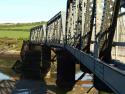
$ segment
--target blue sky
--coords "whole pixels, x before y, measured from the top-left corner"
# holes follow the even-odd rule
[[[45,21],[43,20],[47,21],[48,20],[57,13],[61,10],[65,11],[66,9],[66,1],[68,0],[1,0],[0,3],[0,23],[4,23],[13,22],[17,23],[18,22],[32,22]]]

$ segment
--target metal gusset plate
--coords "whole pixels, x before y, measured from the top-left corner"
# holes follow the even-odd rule
[[[100,31],[97,35],[96,37],[98,42],[99,50],[99,58],[104,61],[109,62],[110,62],[111,58],[111,51],[113,39],[115,31],[115,29],[117,22],[117,18],[120,6],[120,0],[104,0],[104,4],[103,15],[101,27]]]
[[[30,42],[35,43],[44,43],[46,40],[46,26],[44,25],[40,26],[33,27],[30,31]]]

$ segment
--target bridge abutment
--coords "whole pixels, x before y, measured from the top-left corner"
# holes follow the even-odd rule
[[[57,54],[57,78],[56,83],[58,87],[62,89],[71,90],[73,87],[75,83],[75,61],[71,54],[64,49],[58,49]]]

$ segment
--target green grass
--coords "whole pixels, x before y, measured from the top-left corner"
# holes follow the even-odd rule
[[[0,48],[3,49],[1,48],[6,48],[10,49],[19,50],[21,49],[23,40],[28,40],[30,35],[30,29],[33,27],[38,26],[44,24],[45,24],[47,23],[43,21],[43,22],[28,23],[18,23],[16,24],[12,23],[8,23],[0,24]]]
[[[28,39],[29,38],[30,30],[31,28],[39,25],[46,24],[46,22],[36,22],[34,23],[19,23],[15,24],[11,23],[0,24],[0,38],[9,38],[24,39]]]
[[[20,23],[16,24],[10,23],[0,24],[0,50],[1,52],[4,48],[5,52],[7,50],[15,50],[20,51],[22,46],[23,40],[25,40],[29,39],[30,33],[30,29],[33,27],[41,25],[47,22],[36,22],[34,23]],[[3,59],[1,56],[3,56],[1,53],[0,60],[0,67],[5,67],[9,68],[13,66],[13,65],[17,59],[17,57],[16,59],[14,54],[12,57],[8,57],[8,55],[5,55]]]
[[[23,39],[28,39],[29,37],[30,32],[24,31],[1,31],[0,29],[0,38],[10,38]]]

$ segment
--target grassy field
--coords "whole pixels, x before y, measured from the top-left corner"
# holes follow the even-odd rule
[[[45,24],[47,22],[36,22],[34,23],[20,23],[14,24],[12,23],[0,24],[0,38],[9,38],[24,39],[28,39],[29,38],[29,34],[31,33],[29,33],[31,28],[39,25]]]
[[[27,31],[1,31],[0,29],[0,38],[10,38],[23,39],[28,39],[29,37],[29,32]]]
[[[12,49],[15,50],[20,50],[22,45],[23,40],[25,40],[29,39],[30,31],[31,28],[39,25],[45,24],[47,22],[36,22],[34,23],[16,23],[18,24],[10,23],[0,24],[0,49],[4,49],[6,48],[12,50]]]
[[[34,23],[16,23],[18,24],[10,23],[0,24],[0,67],[5,67],[9,68],[12,67],[15,62],[18,58],[19,54],[17,54],[14,52],[11,54],[7,53],[8,51],[20,51],[22,46],[23,40],[25,40],[29,39],[30,31],[31,28],[36,26],[41,25],[47,22],[36,22]]]

